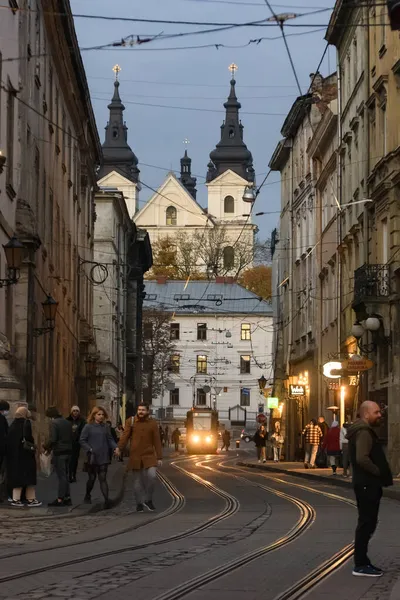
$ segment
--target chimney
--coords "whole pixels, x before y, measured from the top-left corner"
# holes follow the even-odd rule
[[[221,284],[225,283],[225,278],[220,276],[217,276],[215,280],[215,281],[217,284]]]
[[[233,284],[234,282],[234,277],[230,276],[229,277],[225,277],[225,283],[228,284]]]
[[[165,276],[161,276],[157,278],[157,284],[158,284],[162,285],[167,283],[167,277]]]

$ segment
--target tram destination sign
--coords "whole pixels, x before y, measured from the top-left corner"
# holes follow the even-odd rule
[[[290,384],[289,387],[289,392],[290,396],[304,396],[305,394],[305,387],[304,385]]]

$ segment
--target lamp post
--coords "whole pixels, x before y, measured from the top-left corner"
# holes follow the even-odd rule
[[[101,392],[103,385],[105,377],[101,371],[97,373],[96,378],[97,391],[100,392]]]
[[[7,244],[3,245],[3,247],[7,263],[8,278],[0,279],[0,288],[6,286],[15,284],[19,281],[21,263],[24,257],[25,247],[14,235]]]
[[[55,320],[59,303],[48,293],[46,300],[42,302],[43,312],[46,324],[46,326],[41,328],[37,328],[33,329],[33,336],[38,337],[49,332],[53,331],[55,327]]]
[[[363,354],[367,354],[376,350],[376,343],[368,344],[365,345],[361,343],[361,339],[365,333],[371,332],[371,334],[378,332],[381,327],[381,320],[376,316],[370,315],[362,322],[356,321],[352,327],[351,331],[351,335],[357,340],[357,345],[360,350]]]

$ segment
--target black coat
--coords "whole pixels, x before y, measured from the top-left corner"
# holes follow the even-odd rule
[[[10,426],[7,438],[7,480],[10,488],[16,488],[36,485],[36,460],[35,453],[24,449],[22,442],[24,435],[24,428],[25,418],[16,418]],[[25,427],[25,440],[33,442],[31,422],[27,419]]]
[[[77,419],[73,419],[72,415],[66,418],[71,424],[72,428],[73,438],[73,447],[74,451],[78,451],[79,453],[80,448],[80,444],[79,442],[82,431],[87,421],[83,417],[79,416]]]
[[[8,432],[8,424],[7,420],[4,416],[4,415],[0,413],[0,458],[5,455],[6,451],[6,440]]]
[[[254,440],[256,447],[265,447],[268,438],[268,434],[266,431],[264,436],[261,436],[259,431],[258,430],[254,436]]]

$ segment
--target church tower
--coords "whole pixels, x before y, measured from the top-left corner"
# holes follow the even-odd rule
[[[179,179],[183,186],[184,186],[194,199],[196,199],[197,190],[196,187],[196,178],[191,176],[191,159],[188,155],[186,148],[185,150],[184,157],[180,159],[181,167],[180,177]]]
[[[102,160],[98,176],[98,182],[101,187],[114,187],[123,192],[127,203],[129,213],[132,218],[138,209],[138,193],[141,189],[138,164],[138,159],[129,145],[127,139],[127,135],[128,129],[123,118],[123,113],[125,109],[120,97],[119,91],[120,83],[118,79],[118,74],[121,69],[117,64],[113,69],[116,75],[114,83],[114,93],[111,102],[108,106],[109,112],[109,120],[105,128],[105,140],[102,146]]]

